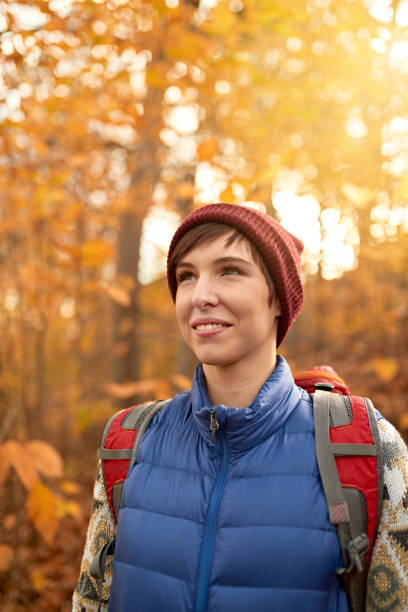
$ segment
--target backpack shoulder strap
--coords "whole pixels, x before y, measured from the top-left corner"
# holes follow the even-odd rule
[[[135,462],[139,445],[144,434],[153,417],[168,400],[160,400],[149,403],[131,407],[120,411],[113,416],[106,425],[102,441],[102,447],[98,449],[97,454],[101,461],[103,481],[115,525],[117,521],[123,484],[128,472]]]
[[[369,564],[372,548],[382,509],[383,477],[383,457],[374,410],[370,400],[352,396],[344,396],[318,388],[313,395],[316,455],[324,492],[326,497],[330,521],[337,529],[342,554],[343,566],[336,571],[348,595],[352,612],[362,612],[364,608],[367,569]]]
[[[118,517],[121,497],[124,482],[128,472],[136,460],[138,448],[141,440],[153,417],[168,400],[160,400],[149,403],[131,407],[120,411],[113,415],[105,427],[101,448],[97,450],[97,455],[101,460],[101,466],[104,486],[113,520],[116,526]],[[101,607],[102,588],[107,557],[114,554],[115,544],[115,536],[103,545],[92,559],[89,570],[90,575],[96,580],[98,596],[98,612]]]

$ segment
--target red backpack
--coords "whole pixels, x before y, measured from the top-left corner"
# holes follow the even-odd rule
[[[352,612],[363,611],[365,606],[366,577],[373,545],[381,514],[383,493],[383,455],[379,437],[375,412],[370,400],[350,395],[345,383],[330,366],[318,366],[294,375],[296,384],[312,394],[315,429],[316,455],[324,492],[326,497],[330,521],[337,529],[342,554],[343,566],[336,571],[343,587],[347,592]],[[101,460],[104,484],[113,519],[116,525],[123,485],[127,474],[135,462],[140,441],[153,417],[168,400],[131,407],[120,411],[113,416],[106,426],[98,456]],[[97,581],[100,594],[107,556],[114,553],[114,540],[106,543],[93,559],[89,572]]]

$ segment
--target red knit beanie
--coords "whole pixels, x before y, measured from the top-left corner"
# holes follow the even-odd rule
[[[281,307],[281,313],[277,336],[277,346],[279,346],[289,330],[303,303],[303,291],[300,270],[300,258],[303,248],[302,242],[286,230],[275,220],[271,217],[254,209],[238,205],[220,203],[203,206],[187,216],[176,231],[170,244],[167,262],[167,270],[168,282],[173,301],[175,301],[177,286],[175,271],[170,265],[172,254],[181,237],[195,226],[210,222],[217,222],[232,226],[238,229],[251,240],[263,258],[272,278]]]

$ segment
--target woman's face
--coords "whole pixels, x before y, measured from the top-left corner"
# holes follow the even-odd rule
[[[270,292],[265,278],[260,267],[254,260],[249,247],[245,242],[234,242],[231,246],[225,247],[226,234],[213,240],[203,243],[189,251],[180,261],[176,268],[177,287],[176,302],[176,316],[180,330],[185,341],[201,363],[216,366],[229,366],[239,363],[254,369],[260,365],[263,369],[268,362],[273,369],[275,359],[277,320],[280,314],[279,302],[275,294],[270,301]]]

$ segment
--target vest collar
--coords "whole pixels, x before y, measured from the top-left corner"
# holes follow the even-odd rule
[[[278,356],[276,367],[262,386],[253,402],[246,408],[237,408],[220,405],[212,407],[207,392],[205,377],[201,364],[196,369],[191,389],[193,417],[200,434],[209,445],[211,441],[210,420],[210,411],[214,411],[221,430],[231,450],[246,450],[260,443],[279,429],[302,399],[302,392],[295,384],[289,367],[284,357]]]

